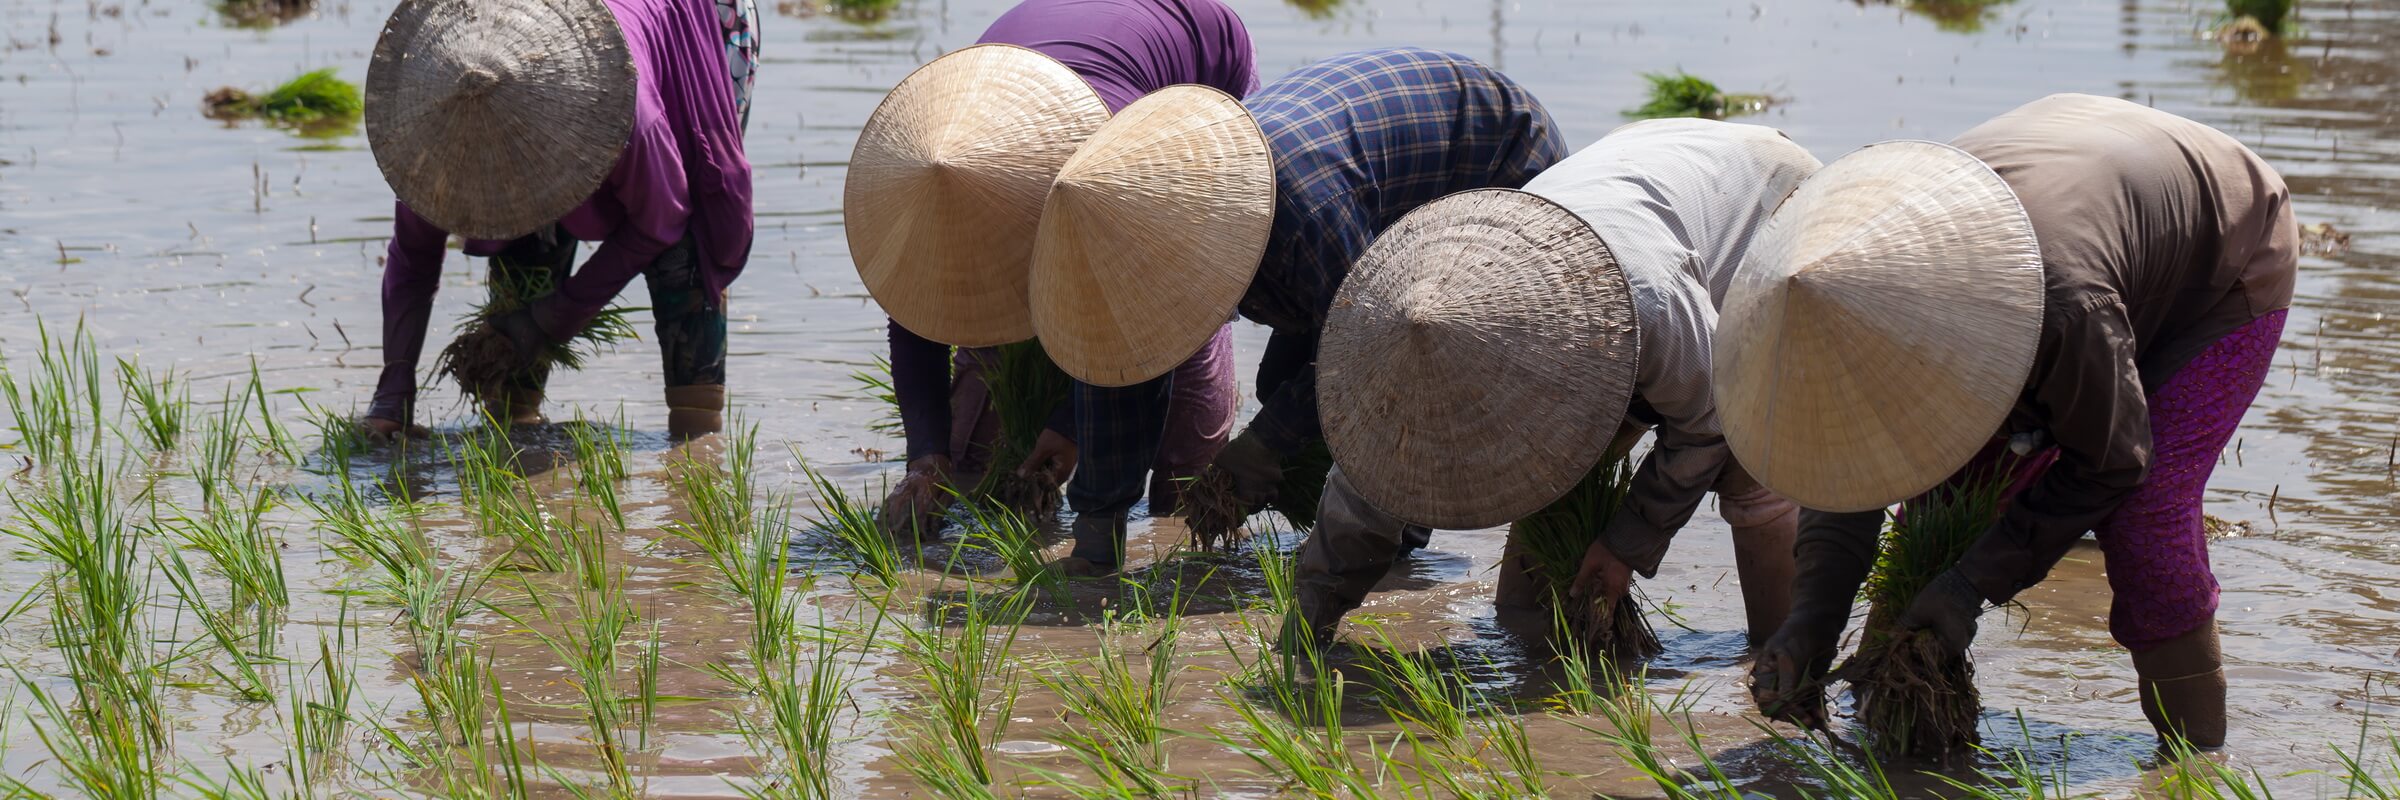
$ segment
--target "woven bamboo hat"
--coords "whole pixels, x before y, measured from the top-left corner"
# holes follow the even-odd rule
[[[638,74],[615,18],[603,0],[403,0],[390,16],[373,53],[364,93],[366,131],[375,160],[397,196],[414,212],[446,230],[469,238],[503,240],[525,235],[568,214],[595,192],[619,159],[633,127]]]
[[[985,43],[950,53],[919,68],[893,89],[866,123],[853,152],[844,192],[844,222],[852,258],[869,292],[896,322],[927,339],[959,346],[988,346],[1026,340],[1034,333],[1027,301],[1028,268],[1037,224],[1053,178],[1081,143],[1109,118],[1107,106],[1093,89],[1068,67],[1036,51],[1011,45]]]
[[[1874,145],[1835,161],[1801,185],[1757,235],[1726,299],[1714,347],[1716,399],[1725,434],[1739,463],[1764,484],[1808,508],[1850,513],[1886,507],[1936,486],[1972,458],[2003,424],[2030,374],[2043,317],[2044,268],[2031,223],[2011,188],[1984,163],[1961,150],[1931,142],[1899,141]]]
[[[1547,199],[1516,190],[1492,189],[1456,193],[1409,213],[1373,243],[1343,282],[1319,340],[1318,402],[1328,445],[1347,479],[1374,507],[1412,522],[1445,529],[1475,529],[1505,524],[1534,512],[1571,490],[1602,457],[1630,403],[1638,360],[1637,325],[1629,287],[1609,247],[1580,217]]]
[[[1229,318],[1258,268],[1272,224],[1275,189],[1274,165],[1259,127],[1237,100],[1213,88],[1184,84],[1157,91],[1129,105],[1091,137],[1059,173],[1042,214],[1031,282],[1033,322],[1046,350],[1066,373],[1095,386],[1127,386],[1162,375],[1197,351]]]

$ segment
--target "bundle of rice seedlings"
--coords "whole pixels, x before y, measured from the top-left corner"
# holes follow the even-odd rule
[[[1510,532],[1532,563],[1528,577],[1545,582],[1564,625],[1554,635],[1568,640],[1568,648],[1614,660],[1638,660],[1657,655],[1663,647],[1630,593],[1622,598],[1590,597],[1572,600],[1568,595],[1585,555],[1622,504],[1630,488],[1632,470],[1629,460],[1620,456],[1593,469],[1573,490],[1548,506],[1513,524]]]
[[[510,379],[525,372],[514,368],[515,352],[507,337],[490,322],[558,289],[556,276],[547,269],[495,270],[488,300],[472,311],[458,327],[458,336],[437,356],[435,372],[453,379],[470,400],[481,403],[507,399]],[[581,369],[589,358],[620,343],[640,338],[629,317],[632,313],[646,309],[611,306],[598,313],[583,329],[567,339],[539,348],[531,372],[557,368]]]
[[[1828,678],[1847,681],[1858,698],[1858,716],[1880,754],[1942,758],[1971,749],[1978,741],[1976,722],[1981,707],[1969,657],[1946,652],[1931,631],[1904,631],[1898,622],[1921,591],[1943,572],[1955,565],[1998,515],[2008,470],[2002,469],[1996,478],[1936,489],[1928,501],[1908,503],[1887,530],[1865,589],[1870,608],[1857,652]]]
[[[1068,400],[1073,382],[1045,353],[1038,341],[1031,340],[997,347],[998,356],[984,364],[983,379],[1001,430],[987,462],[989,466],[972,495],[1030,518],[1043,518],[1058,510],[1060,499],[1059,487],[1043,479],[1020,476],[1016,469],[1030,453],[1057,408]]]
[[[1703,117],[1717,119],[1762,111],[1773,99],[1763,94],[1728,94],[1711,82],[1678,70],[1673,73],[1642,73],[1649,86],[1649,98],[1645,105],[1628,112],[1628,116],[1643,119],[1683,117]]]
[[[2259,29],[2268,35],[2285,32],[2287,19],[2294,7],[2294,0],[2226,0],[2228,14],[2237,20],[2246,18],[2255,21]]]
[[[229,86],[210,92],[204,100],[204,113],[211,118],[224,120],[261,119],[281,124],[301,125],[331,121],[355,120],[363,112],[363,99],[358,87],[337,77],[335,68],[326,68],[304,74],[263,95],[255,95]]]
[[[1221,544],[1237,545],[1246,539],[1243,526],[1247,518],[1243,504],[1236,499],[1231,475],[1213,468],[1192,479],[1183,492],[1179,510],[1197,548],[1213,551]],[[1334,461],[1326,442],[1317,439],[1282,464],[1281,481],[1266,509],[1280,514],[1297,531],[1305,533],[1316,525],[1318,508]]]

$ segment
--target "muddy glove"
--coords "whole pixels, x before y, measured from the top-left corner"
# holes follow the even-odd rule
[[[1945,650],[1950,653],[1963,655],[1972,643],[1977,631],[1976,619],[1983,609],[1983,599],[1970,582],[1954,568],[1940,574],[1918,594],[1900,620],[1903,630],[1931,630]]]
[[[951,459],[945,455],[934,454],[920,457],[910,462],[907,474],[886,499],[879,520],[885,533],[894,537],[904,536],[920,539],[933,539],[944,525],[944,517],[953,499],[949,473],[952,467]]]
[[[1261,510],[1274,499],[1282,477],[1280,458],[1253,434],[1246,431],[1227,444],[1205,470],[1212,472],[1221,472],[1229,477],[1232,494],[1241,504],[1246,515]]]
[[[1793,607],[1781,628],[1757,651],[1752,673],[1754,700],[1765,715],[1813,730],[1824,728],[1829,719],[1825,708],[1823,677],[1830,668],[1853,601],[1867,573],[1884,513],[1879,510],[1849,514],[1803,511],[1795,548],[1797,579]]]

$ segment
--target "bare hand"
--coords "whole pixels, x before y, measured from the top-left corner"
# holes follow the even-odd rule
[[[948,455],[930,455],[911,461],[907,474],[886,499],[880,518],[887,533],[928,534],[939,528],[939,517],[949,508],[952,498],[949,475],[952,465]]]
[[[358,424],[360,430],[370,441],[385,443],[411,438],[430,438],[430,431],[422,425],[408,424],[393,420],[376,417],[368,417],[361,420]]]
[[[1079,449],[1076,443],[1055,431],[1043,429],[1028,456],[1017,469],[1018,475],[1039,480],[1050,486],[1063,485],[1073,472],[1079,458]]]
[[[1587,550],[1570,590],[1570,597],[1578,599],[1589,597],[1616,599],[1624,597],[1629,591],[1632,578],[1631,567],[1613,554],[1601,540],[1595,540]]]

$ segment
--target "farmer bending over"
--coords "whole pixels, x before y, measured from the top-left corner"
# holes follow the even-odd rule
[[[490,257],[494,314],[471,336],[503,338],[507,385],[484,387],[485,408],[497,421],[536,425],[548,370],[541,351],[574,338],[638,273],[647,279],[664,364],[670,435],[683,439],[718,431],[725,397],[725,290],[747,261],[752,239],[751,172],[741,140],[758,52],[752,0],[404,0],[391,16],[374,52],[366,88],[366,131],[379,166],[398,197],[382,292],[385,365],[364,425],[379,438],[414,432],[415,375],[450,233],[465,236],[467,254]],[[580,269],[573,269],[578,240],[601,242]]]
[[[1790,604],[1796,505],[1759,485],[1729,454],[1716,417],[1709,362],[1719,306],[1755,231],[1819,162],[1773,128],[1698,120],[1664,120],[1629,124],[1543,172],[1521,190],[1478,190],[1446,197],[1409,215],[1368,250],[1338,297],[1318,354],[1324,428],[1337,462],[1316,527],[1300,553],[1299,610],[1315,642],[1329,642],[1342,615],[1357,607],[1392,564],[1408,528],[1480,529],[1524,518],[1563,496],[1595,468],[1607,469],[1653,428],[1657,441],[1634,471],[1628,495],[1587,549],[1579,575],[1543,575],[1513,528],[1497,580],[1501,605],[1537,609],[1551,599],[1544,586],[1614,599],[1626,596],[1632,571],[1654,577],[1672,539],[1712,489],[1729,524],[1753,642],[1774,634]]]
[[[892,380],[907,444],[908,474],[890,493],[881,518],[891,531],[932,532],[958,489],[992,468],[1014,469],[1054,490],[1075,469],[1076,451],[1069,409],[1060,407],[1021,466],[990,464],[1000,425],[983,374],[999,362],[998,346],[1033,338],[1025,291],[1035,226],[1052,177],[1078,144],[1114,112],[1150,92],[1175,84],[1200,84],[1241,97],[1257,87],[1250,37],[1238,16],[1217,0],[1028,0],[1005,13],[982,35],[981,44],[937,59],[908,77],[867,123],[851,165],[844,215],[853,258],[872,295],[889,314]],[[1220,325],[1208,343],[1174,368],[1176,387],[1169,406],[1163,446],[1151,462],[1150,505],[1163,514],[1175,507],[1180,480],[1191,477],[1226,444],[1238,402],[1229,325]]]
[[[1274,329],[1257,378],[1263,410],[1206,468],[1229,476],[1235,498],[1185,497],[1186,506],[1231,501],[1247,516],[1273,499],[1285,462],[1320,437],[1314,360],[1318,333],[1350,264],[1382,230],[1413,209],[1456,190],[1519,186],[1566,153],[1553,122],[1534,97],[1504,75],[1460,55],[1399,47],[1340,55],[1300,69],[1241,101],[1196,86],[1166,89],[1130,106],[1093,136],[1059,175],[1043,215],[1031,283],[1034,328],[1057,363],[1075,379],[1075,426],[1082,457],[1067,494],[1076,514],[1074,551],[1059,567],[1069,574],[1106,574],[1121,566],[1128,510],[1141,493],[1140,477],[1163,443],[1169,399],[1179,386],[1169,370],[1209,342],[1235,312]]]
[[[1820,683],[1872,558],[1885,508],[1990,466],[2014,465],[2006,508],[1961,560],[1918,596],[1900,621],[1963,656],[1984,607],[2007,602],[2043,578],[2087,531],[2096,532],[2113,594],[2110,633],[2133,653],[2143,710],[2162,737],[2215,748],[2226,738],[2225,680],[2215,621],[2219,587],[2210,570],[2201,507],[2207,479],[2269,368],[2293,290],[2297,236],[2283,179],[2235,139],[2196,123],[2118,99],[2056,94],[1967,131],[1949,146],[1908,141],[1874,145],[1831,164],[1794,194],[1759,237],[1727,303],[1715,363],[1725,432],[1737,458],[1767,485],[1804,506],[1797,547],[1798,589],[1792,614],[1755,662],[1753,694],[1766,714],[1814,727],[1825,721]]]

